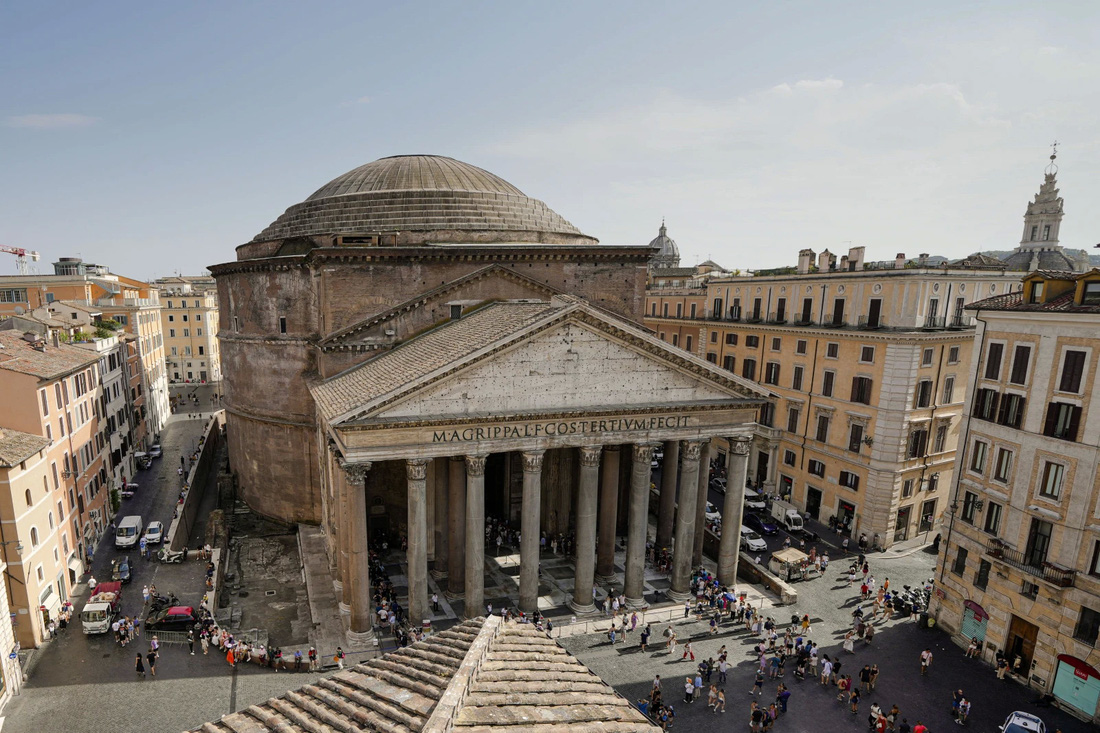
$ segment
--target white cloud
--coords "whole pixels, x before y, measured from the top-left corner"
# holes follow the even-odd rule
[[[98,122],[100,118],[74,113],[55,113],[51,114],[35,114],[11,116],[6,119],[7,127],[34,129],[58,129],[87,127]]]

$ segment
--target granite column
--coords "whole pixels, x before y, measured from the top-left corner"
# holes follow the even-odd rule
[[[580,472],[577,505],[576,536],[576,562],[573,597],[569,605],[579,613],[591,613],[595,611],[592,594],[595,576],[596,533],[599,467],[602,450],[600,446],[585,446],[580,448]]]
[[[718,580],[720,584],[732,589],[735,585],[740,544],[740,533],[748,459],[752,439],[741,437],[729,438],[729,446],[726,491],[723,509],[723,531],[721,535],[718,563]]]

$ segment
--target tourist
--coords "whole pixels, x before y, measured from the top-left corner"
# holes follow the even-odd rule
[[[144,661],[142,655],[138,652],[135,657],[135,669],[138,674],[140,674],[144,680],[146,676],[144,665]]]
[[[921,675],[925,676],[932,662],[933,654],[927,647],[920,655]]]

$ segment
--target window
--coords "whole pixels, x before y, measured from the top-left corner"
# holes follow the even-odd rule
[[[731,355],[727,355],[723,357],[723,368],[731,372],[735,372],[735,357]]]
[[[1082,606],[1080,614],[1074,633],[1075,638],[1090,645],[1095,645],[1100,631],[1100,613],[1092,609]]]
[[[1049,240],[1050,234],[1050,225],[1046,223],[1043,227],[1043,241]]]
[[[1036,241],[1038,237],[1038,225],[1034,225],[1031,227],[1030,238],[1031,241]]]
[[[953,376],[947,376],[944,381],[942,399],[942,403],[946,405],[953,402],[953,396],[955,377]]]
[[[1100,576],[1100,540],[1094,542],[1094,547],[1091,560],[1088,571],[1089,574],[1095,576]]]
[[[174,356],[178,355],[178,347],[174,346],[171,347],[171,355]]]
[[[959,355],[960,351],[958,346],[950,346],[948,353],[948,364],[957,364],[959,361]]]
[[[714,352],[708,352],[706,355],[706,360],[711,363],[717,363],[717,354]]]
[[[759,337],[756,335],[747,335],[745,343],[747,348],[759,348]]]
[[[932,366],[934,358],[934,349],[930,348],[925,348],[922,352],[921,367],[928,367]]]
[[[287,322],[286,317],[279,317],[279,330],[281,334],[287,333]]]
[[[987,350],[984,377],[991,380],[998,380],[1000,377],[1001,366],[1003,357],[1004,344],[995,342],[989,344]]]
[[[912,479],[907,479],[903,482],[902,491],[902,498],[908,498],[912,496],[913,492],[914,480]]]
[[[798,424],[800,416],[800,410],[791,406],[788,411],[787,431],[791,433],[798,433]]]
[[[780,364],[777,362],[769,362],[766,364],[765,371],[764,380],[766,384],[775,385],[779,384]]]
[[[1010,475],[1013,457],[1013,451],[1003,448],[998,448],[996,461],[994,468],[994,479],[999,482],[1003,483],[1007,483]]]
[[[49,403],[47,394],[44,389],[40,391],[40,397],[42,408],[42,413],[44,417],[49,415]]]
[[[695,319],[697,315],[697,303],[690,303],[690,318]],[[715,312],[720,314],[720,309]]]
[[[873,346],[863,346],[861,349],[860,361],[863,363],[874,363],[875,349]]]
[[[796,341],[796,354],[801,355],[805,355],[807,352],[807,340],[800,339]]]
[[[918,428],[910,433],[908,448],[908,457],[910,459],[923,457],[927,453],[928,430],[925,428]]]
[[[1100,281],[1085,282],[1082,300],[1082,305],[1095,305],[1100,304]]]
[[[683,303],[676,303],[676,318],[681,318],[683,313]]]
[[[33,506],[32,494],[30,489],[25,489],[25,499],[27,506]]]
[[[773,337],[771,340],[771,350],[777,352],[781,350],[781,337]]]
[[[672,345],[674,346],[678,346],[679,344],[679,335],[677,334],[673,334],[672,337]]]
[[[31,527],[30,534],[31,543],[32,547],[37,547],[39,543],[38,531],[36,527]]]
[[[668,317],[668,303],[663,303],[662,306],[662,316],[666,318]]]
[[[796,462],[796,455],[794,451],[790,450],[785,450],[784,455],[783,461],[785,465],[790,466],[795,466]],[[1100,543],[1097,545],[1100,546]]]
[[[1016,345],[1014,351],[1014,356],[1009,378],[1009,382],[1013,384],[1026,385],[1031,348],[1029,345]]]
[[[716,344],[718,339],[718,332],[716,331],[711,331],[710,334],[710,342]]]
[[[1061,464],[1047,461],[1045,462],[1039,491],[1039,495],[1043,497],[1058,500],[1060,497],[1064,478],[1065,466]]]
[[[1049,404],[1043,433],[1047,436],[1070,441],[1076,441],[1080,422],[1081,407],[1066,403],[1053,402]]]
[[[1030,303],[1035,304],[1041,303],[1042,301],[1045,289],[1045,283],[1041,282],[1034,282],[1032,286],[1031,293]],[[1034,230],[1033,232],[1033,240],[1034,238]]]
[[[690,334],[685,337],[685,350],[691,353],[692,349],[693,338]]]
[[[982,590],[986,589],[988,585],[988,578],[991,567],[991,563],[985,560],[980,560],[979,568],[975,575],[974,583],[976,587]]]
[[[1063,357],[1061,376],[1058,391],[1078,394],[1081,390],[1081,386],[1085,364],[1086,353],[1082,351],[1066,350]]]
[[[727,333],[725,336],[725,345],[737,345],[738,341],[738,334],[732,333]]]
[[[1021,425],[1024,413],[1024,409],[1026,402],[1026,398],[1021,395],[1013,394],[1004,394],[1002,398],[996,421],[999,424],[1018,429]]]
[[[833,308],[832,323],[835,325],[839,325],[844,323],[844,319],[845,299],[841,298],[835,298]]]
[[[823,414],[817,416],[817,424],[815,437],[818,442],[827,442],[830,423],[830,416]]]
[[[176,334],[175,329],[169,329],[169,336],[171,337],[175,337]]]
[[[995,536],[1001,531],[1001,513],[1004,507],[995,502],[986,502],[986,532]]]
[[[835,342],[831,342],[826,344],[826,358],[833,359],[837,359],[839,355],[839,344]]]
[[[986,460],[988,449],[988,444],[983,441],[976,440],[973,445],[970,466],[970,470],[979,474],[984,473]]]
[[[835,372],[827,369],[823,374],[822,395],[826,397],[832,397],[833,395],[835,379]]]
[[[963,575],[965,568],[968,552],[967,548],[959,547],[952,569],[952,572],[957,575]]]
[[[168,316],[168,322],[172,323],[173,321],[174,323],[174,315],[170,314]]]
[[[793,368],[792,383],[792,389],[801,391],[803,387],[803,380],[804,368],[801,366],[796,366]]]
[[[810,474],[820,477],[824,477],[825,473],[825,464],[821,461],[814,459],[810,459],[808,462],[808,467],[807,469]]]
[[[853,378],[850,401],[867,405],[871,405],[871,395],[873,383],[869,377],[858,376]]]
[[[853,423],[850,428],[848,450],[851,452],[859,453],[861,449],[861,445],[863,440],[864,426],[858,423]]]
[[[758,418],[757,420],[758,424],[767,427],[773,427],[774,417],[774,405],[771,403],[765,403],[760,408]]]
[[[650,315],[655,317],[656,315],[657,307],[657,303],[652,301],[651,306],[651,311]]]
[[[199,347],[198,345],[198,355],[205,355],[205,347],[200,345]]]
[[[929,379],[923,379],[918,382],[916,390],[914,408],[926,408],[930,406],[932,393],[933,382]]]
[[[976,508],[975,503],[978,497],[974,492],[967,491],[964,494],[963,508],[960,516],[961,520],[973,525],[976,512]]]
[[[860,480],[858,474],[846,470],[839,473],[839,484],[854,491],[858,489]]]
[[[750,380],[755,379],[756,360],[754,359],[748,358],[743,360],[742,365],[742,373],[743,377]]]
[[[1034,567],[1041,567],[1046,560],[1052,537],[1053,527],[1051,523],[1032,517],[1025,553],[1025,562]]]
[[[986,388],[979,388],[975,395],[972,412],[973,416],[979,419],[989,421],[993,421],[997,413],[997,408],[1000,395],[994,390]]]
[[[786,321],[786,298],[778,298],[777,300],[776,321],[782,323]]]

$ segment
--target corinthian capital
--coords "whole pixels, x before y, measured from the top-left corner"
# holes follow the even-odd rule
[[[541,472],[543,462],[544,452],[539,451],[537,452],[523,452],[523,468],[524,472],[533,473],[537,473]]]
[[[581,465],[585,467],[599,467],[602,449],[602,446],[582,446],[580,449]]]
[[[487,455],[467,455],[465,458],[467,475],[478,477],[484,475]]]
[[[681,456],[684,461],[698,461],[701,454],[702,442],[698,441],[683,441],[681,451]]]
[[[371,469],[372,464],[370,462],[350,463],[342,460],[340,466],[345,473],[348,481],[353,484],[361,486],[365,481],[367,475]]]
[[[407,459],[406,463],[407,479],[413,481],[423,480],[426,478],[428,461],[427,459]]]
[[[729,442],[732,454],[738,456],[747,456],[749,453],[751,443],[751,439],[743,437],[735,437],[729,439]]]
[[[640,443],[633,445],[633,459],[635,463],[643,463],[647,464],[651,462],[654,453],[659,444],[651,443]]]

